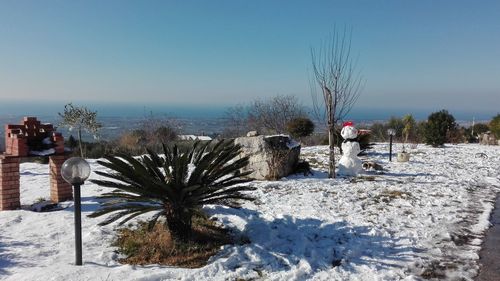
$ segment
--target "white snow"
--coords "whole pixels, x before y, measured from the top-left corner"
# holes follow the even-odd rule
[[[40,151],[30,150],[30,154],[33,155],[42,156],[46,156],[51,155],[56,153],[54,152],[56,152],[54,148],[49,148],[51,149],[42,150]]]
[[[245,203],[241,209],[232,209],[213,205],[204,207],[206,211],[232,230],[236,236],[251,240],[248,244],[227,246],[204,267],[197,269],[185,269],[159,265],[141,266],[123,265],[117,262],[118,256],[110,245],[114,238],[116,225],[98,226],[103,217],[93,219],[85,216],[100,207],[95,196],[108,190],[88,182],[82,187],[83,266],[74,266],[74,241],[73,202],[65,202],[60,205],[65,209],[51,212],[34,212],[29,210],[29,205],[49,198],[49,173],[47,164],[21,163],[21,210],[0,212],[0,280],[29,280],[232,280],[362,280],[420,280],[421,273],[428,273],[430,269],[450,280],[459,279],[472,280],[478,269],[478,254],[484,231],[489,225],[488,218],[493,206],[495,196],[500,188],[500,146],[448,145],[444,148],[434,148],[422,145],[410,151],[413,157],[406,163],[388,162],[388,144],[378,144],[363,159],[377,162],[387,169],[383,174],[368,172],[355,179],[346,178],[326,179],[327,147],[302,147],[302,155],[314,168],[314,176],[294,175],[276,182],[254,182],[256,201]],[[94,160],[90,160],[93,171],[105,169]],[[477,157],[478,153],[483,153],[488,157]]]
[[[204,136],[188,135],[179,135],[178,138],[182,140],[194,140],[207,141],[211,141],[212,139],[212,138],[208,136]]]

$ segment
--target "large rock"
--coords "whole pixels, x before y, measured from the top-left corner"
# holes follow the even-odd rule
[[[481,135],[480,136],[480,144],[485,145],[495,145],[498,143],[495,137],[495,135],[488,131],[489,132],[484,133]]]
[[[245,170],[251,170],[254,172],[248,176],[260,180],[274,180],[288,175],[292,173],[299,159],[300,153],[300,144],[287,136],[281,135],[275,136],[264,136],[244,137],[236,138],[235,143],[242,146],[242,150],[241,157],[249,156],[249,164]]]

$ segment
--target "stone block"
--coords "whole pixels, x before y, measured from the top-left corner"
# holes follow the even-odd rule
[[[236,138],[234,143],[241,145],[242,149],[241,157],[249,156],[249,164],[245,170],[246,171],[254,171],[249,176],[249,177],[260,180],[274,180],[288,175],[294,171],[295,167],[298,162],[300,154],[301,145],[288,136],[280,135],[275,136],[261,136]]]

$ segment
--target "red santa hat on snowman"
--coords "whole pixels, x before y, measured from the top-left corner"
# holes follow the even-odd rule
[[[353,128],[354,124],[352,121],[347,121],[343,123],[343,127],[350,126],[352,126]]]
[[[354,123],[351,121],[347,121],[343,123],[343,127],[341,131],[341,136],[346,140],[354,139],[356,138],[358,134],[358,130],[354,127]]]

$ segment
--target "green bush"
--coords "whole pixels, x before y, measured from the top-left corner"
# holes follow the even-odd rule
[[[490,122],[489,126],[491,131],[495,136],[498,139],[500,139],[500,114],[497,114]]]
[[[388,126],[385,124],[377,122],[375,122],[370,126],[371,136],[374,141],[383,142],[387,141],[388,135],[387,137],[387,132]]]
[[[417,126],[416,122],[411,114],[408,114],[401,118],[393,116],[385,123],[380,123],[376,122],[372,124],[369,128],[371,132],[371,137],[373,141],[386,142],[390,139],[387,132],[389,128],[394,129],[396,133],[393,139],[394,141],[409,142],[414,142],[418,141],[418,137]]]
[[[395,130],[396,132],[395,136],[394,137],[399,140],[403,140],[403,132],[405,125],[405,121],[404,123],[403,119],[393,116],[391,116],[387,124],[387,129],[388,129],[391,128]],[[386,131],[385,133],[387,133],[387,130]]]
[[[478,123],[476,124],[474,124],[473,129],[475,135],[479,135],[487,132],[490,131],[488,124]],[[497,123],[498,121],[500,125],[500,114],[499,117],[499,121],[498,119]]]
[[[455,122],[455,118],[446,110],[441,110],[441,111],[430,114],[426,123],[424,131],[425,143],[436,147],[442,145],[449,140],[450,136],[456,130],[457,126]]]
[[[361,153],[363,153],[368,149],[372,148],[373,144],[372,142],[371,144],[371,134],[367,133],[366,134],[362,134],[358,135],[357,140],[359,143],[361,151]]]
[[[286,127],[287,131],[292,137],[296,138],[300,138],[304,137],[309,136],[314,132],[315,127],[314,123],[308,118],[300,117],[299,118],[295,118],[288,122]]]

